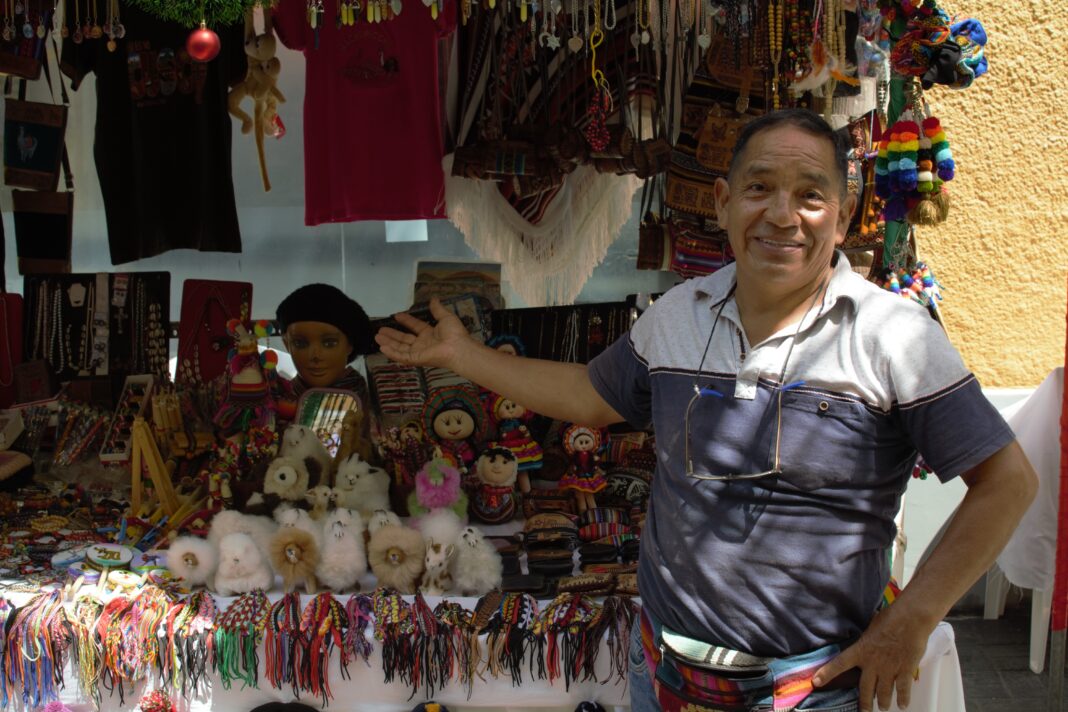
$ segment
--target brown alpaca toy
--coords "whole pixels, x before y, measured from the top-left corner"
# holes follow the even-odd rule
[[[302,582],[307,593],[315,594],[317,590],[315,571],[320,561],[320,553],[317,543],[310,533],[296,527],[281,527],[271,540],[270,553],[272,567],[283,577],[283,586],[286,593],[292,592]]]
[[[368,547],[368,561],[380,587],[392,588],[403,594],[414,594],[423,571],[425,554],[425,544],[421,533],[413,529],[390,524],[377,529],[371,537]]]

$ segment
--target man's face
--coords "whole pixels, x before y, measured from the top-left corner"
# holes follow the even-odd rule
[[[463,440],[473,435],[475,423],[471,415],[462,409],[454,408],[440,412],[433,420],[433,429],[438,437],[445,440]]]
[[[835,246],[843,242],[855,201],[853,196],[844,198],[841,193],[842,179],[835,166],[833,148],[829,141],[792,125],[781,125],[755,134],[736,161],[730,180],[718,179],[715,188],[719,226],[726,231],[737,262],[738,280],[761,286],[778,294],[814,287],[828,272]]]
[[[342,377],[348,365],[348,356],[352,347],[347,337],[336,327],[327,323],[312,321],[294,322],[287,327],[284,337],[284,341],[300,377],[310,387],[316,388],[329,387]]]

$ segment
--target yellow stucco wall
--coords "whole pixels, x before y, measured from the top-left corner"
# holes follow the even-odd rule
[[[944,316],[949,334],[967,363],[986,387],[1029,387],[1038,385],[1051,369],[1064,364],[1066,295],[1068,268],[1068,82],[1064,77],[1064,62],[1068,52],[1068,0],[1029,0],[1019,3],[994,3],[977,0],[944,0],[943,6],[957,17],[972,16],[981,20],[988,33],[989,73],[962,92],[936,87],[926,93],[946,129],[957,166],[957,178],[948,185],[953,203],[948,223],[918,233],[920,257],[930,263],[945,290]]]

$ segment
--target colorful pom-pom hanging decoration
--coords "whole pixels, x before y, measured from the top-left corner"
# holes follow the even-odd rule
[[[942,184],[954,178],[955,165],[946,135],[937,117],[929,116],[919,125],[910,111],[905,111],[899,121],[893,124],[880,140],[875,170],[875,185],[877,195],[884,200],[883,215],[886,220],[906,220],[912,224],[932,226],[944,222],[948,215],[949,198]]]
[[[890,269],[885,273],[882,283],[883,288],[905,298],[913,300],[932,311],[937,312],[939,303],[942,299],[941,286],[935,278],[930,268],[924,262],[918,262],[910,269]]]

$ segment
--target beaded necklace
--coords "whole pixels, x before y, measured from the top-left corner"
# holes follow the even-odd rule
[[[783,0],[768,0],[768,17],[769,35],[768,39],[769,49],[769,55],[771,62],[771,89],[773,108],[777,111],[780,107],[779,80],[779,70],[782,52],[783,38],[783,17],[784,11]]]
[[[0,367],[0,386],[5,388],[11,386],[14,381],[14,364],[11,346],[11,337],[9,332],[8,317],[8,311],[6,299],[6,294],[0,293],[0,316],[3,320],[3,330],[2,337],[5,347],[6,365]],[[5,380],[4,371],[7,371],[8,374]]]

